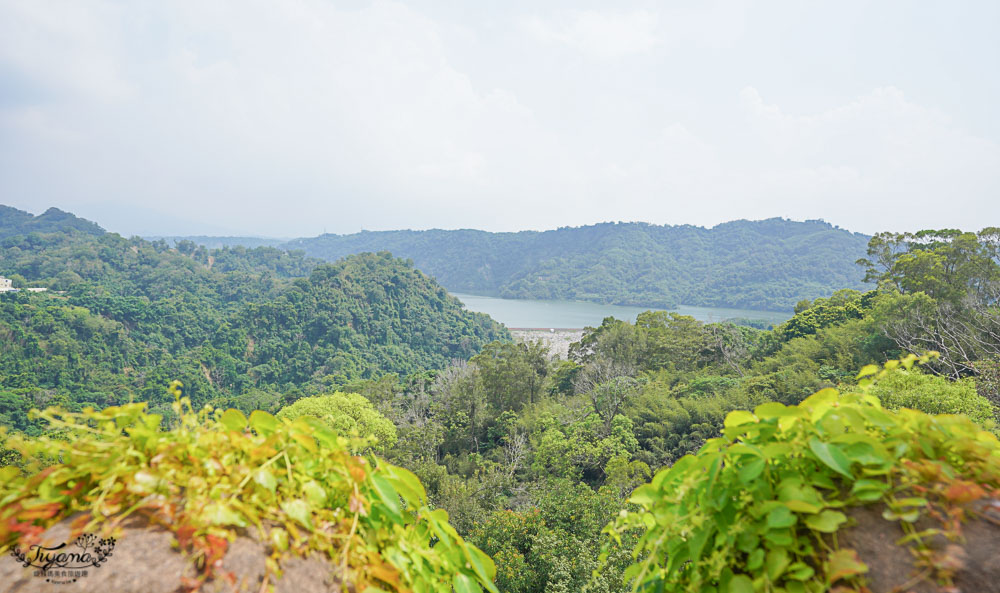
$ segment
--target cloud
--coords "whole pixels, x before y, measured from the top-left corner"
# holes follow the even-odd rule
[[[539,41],[566,45],[574,49],[602,59],[612,59],[650,51],[660,43],[656,33],[658,18],[656,14],[643,10],[624,13],[615,13],[587,10],[568,13],[560,18],[546,19],[534,16],[522,22],[522,29]]]
[[[490,19],[478,12],[453,22],[432,11],[389,1],[360,2],[346,7],[319,0],[255,3],[182,1],[174,3],[65,2],[12,0],[0,6],[0,192],[4,202],[39,212],[51,204],[102,220],[108,211],[124,213],[113,230],[135,232],[128,219],[150,218],[143,232],[183,233],[192,228],[287,236],[384,228],[475,227],[499,230],[546,228],[612,219],[709,225],[739,217],[823,218],[860,231],[940,225],[970,228],[1000,213],[994,202],[1000,190],[1000,151],[996,142],[890,85],[820,108],[798,99],[801,85],[762,69],[742,68],[739,60],[751,42],[742,2],[729,0],[666,7],[625,6],[618,12],[577,11],[530,16],[530,11]],[[526,30],[538,43],[525,43]]]
[[[1000,145],[961,129],[945,114],[909,101],[899,88],[882,87],[838,107],[811,114],[793,114],[763,100],[755,87],[744,88],[740,93],[741,104],[756,152],[748,173],[756,175],[757,194],[769,193],[784,202],[796,196],[809,201],[819,199],[840,217],[847,220],[851,211],[881,217],[879,224],[893,225],[899,220],[926,219],[926,211],[941,212],[936,218],[939,224],[969,223],[968,211],[986,207],[988,196],[1000,190]]]

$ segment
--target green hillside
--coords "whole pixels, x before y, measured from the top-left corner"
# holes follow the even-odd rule
[[[439,285],[408,263],[386,253],[357,255],[329,265],[273,248],[211,250],[184,243],[171,250],[165,243],[123,238],[117,234],[70,233],[18,235],[0,240],[0,274],[21,283],[55,289],[46,293],[7,293],[0,296],[0,423],[27,429],[26,411],[33,406],[60,403],[74,409],[84,404],[102,407],[137,400],[165,404],[163,386],[177,378],[195,403],[223,403],[237,396],[247,409],[277,407],[283,395],[311,384],[327,386],[386,373],[412,373],[446,366],[451,359],[472,357],[484,344],[510,335],[486,315],[468,312]]]
[[[709,229],[692,226],[661,226],[642,223],[608,223],[540,232],[496,233],[472,230],[386,231],[296,239],[283,246],[303,250],[310,256],[333,260],[355,252],[388,250],[398,257],[412,258],[416,266],[453,291],[513,298],[568,299],[627,305],[671,307],[679,304],[790,311],[799,300],[828,296],[840,288],[861,288],[861,275],[854,262],[864,255],[868,237],[836,228],[822,221],[795,222],[777,218],[758,221],[733,221]]]
[[[42,214],[35,216],[28,212],[23,211],[4,205],[0,205],[0,239],[11,236],[33,233],[42,233],[61,232],[73,230],[93,235],[98,235],[105,232],[97,224],[56,208],[50,208]]]

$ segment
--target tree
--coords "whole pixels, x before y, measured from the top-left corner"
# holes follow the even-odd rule
[[[535,402],[539,397],[548,368],[547,351],[544,345],[539,342],[522,343],[494,342],[485,346],[482,351],[471,359],[471,363],[476,367],[488,402],[496,413],[505,410],[519,411],[524,405]]]
[[[359,394],[337,392],[332,394],[309,397],[301,399],[279,411],[277,417],[291,420],[306,415],[324,420],[332,429],[345,434],[356,434],[361,437],[373,439],[377,448],[383,450],[392,448],[396,443],[397,438],[396,429],[393,423],[377,412],[369,401]]]

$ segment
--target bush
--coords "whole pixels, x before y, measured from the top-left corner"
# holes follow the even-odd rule
[[[963,414],[981,424],[993,424],[993,410],[989,401],[977,393],[976,385],[971,378],[953,381],[941,376],[926,374],[916,370],[901,370],[881,378],[868,392],[877,397],[885,408],[895,410],[902,408],[910,408],[930,414]]]
[[[671,592],[738,593],[767,590],[794,593],[818,593],[840,584],[857,591],[867,567],[852,549],[837,549],[835,533],[846,523],[845,507],[882,501],[885,518],[897,521],[917,546],[926,546],[914,523],[923,517],[940,519],[939,533],[951,539],[957,536],[960,506],[982,498],[1000,496],[1000,441],[965,417],[950,415],[932,416],[915,410],[886,411],[875,396],[861,393],[845,394],[825,388],[793,407],[774,402],[758,405],[754,411],[733,411],[726,418],[722,437],[709,440],[696,455],[684,456],[670,468],[658,472],[649,484],[637,488],[629,500],[639,508],[625,511],[608,529],[614,543],[635,530],[642,533],[633,553],[637,561],[624,572],[638,590]],[[954,566],[929,564],[928,575],[949,586]],[[863,369],[861,377],[878,373],[882,387],[895,381],[889,374],[872,366]],[[915,356],[889,362],[886,367],[912,367]],[[863,389],[872,383],[867,377],[859,382]]]
[[[437,591],[454,589],[457,593],[481,593],[481,587],[495,593],[493,560],[458,536],[445,511],[429,509],[422,483],[410,472],[375,459],[374,463],[349,453],[357,443],[334,433],[325,423],[307,415],[290,421],[255,410],[248,419],[238,410],[193,412],[186,397],[173,404],[180,423],[171,430],[161,429],[161,416],[147,413],[143,403],[74,414],[51,408],[40,414],[62,438],[44,437],[33,441],[14,436],[8,441],[29,461],[27,474],[12,466],[0,468],[0,554],[17,544],[27,547],[49,526],[80,511],[84,519],[73,523],[77,533],[97,526],[107,529],[129,512],[137,511],[157,516],[205,571],[200,578],[207,579],[239,529],[254,526],[275,552],[267,561],[268,572],[277,573],[283,555],[320,553],[345,570],[344,577],[357,590]],[[43,462],[59,461],[38,472]]]
[[[374,439],[378,450],[388,450],[396,444],[397,436],[396,429],[392,422],[380,414],[364,396],[354,393],[337,392],[332,394],[303,398],[281,409],[277,414],[278,418],[286,418],[292,420],[304,416],[310,416],[322,420],[328,427],[345,436],[353,435],[365,439]]]

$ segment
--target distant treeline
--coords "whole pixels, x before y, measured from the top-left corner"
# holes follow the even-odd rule
[[[509,298],[584,300],[601,303],[669,308],[677,304],[791,311],[798,301],[828,296],[840,288],[862,289],[862,276],[854,262],[864,255],[869,237],[839,229],[821,221],[794,222],[777,218],[759,221],[734,221],[708,229],[694,226],[661,226],[642,223],[608,223],[540,232],[496,233],[473,230],[383,231],[299,239],[282,244],[283,248],[304,250],[309,256],[332,260],[354,253],[386,250],[399,257],[412,259],[417,267],[452,291]]]

